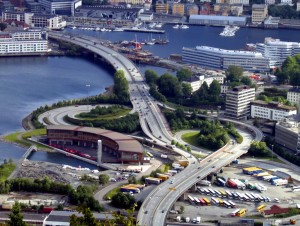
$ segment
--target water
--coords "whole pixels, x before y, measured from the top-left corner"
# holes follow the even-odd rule
[[[70,57],[10,57],[8,58],[0,58],[0,135],[5,134],[19,130],[22,130],[21,121],[24,117],[38,107],[47,104],[49,105],[57,101],[94,95],[103,92],[106,87],[113,84],[113,79],[109,72],[100,66],[82,58]],[[228,49],[242,49],[246,43],[252,43],[263,42],[265,37],[269,37],[278,38],[284,41],[300,41],[300,32],[297,30],[267,30],[248,28],[242,28],[237,31],[235,37],[223,37],[218,34],[224,29],[220,27],[192,26],[187,30],[173,29],[171,25],[165,25],[166,34],[162,35],[153,34],[152,38],[168,38],[170,42],[168,45],[160,45],[144,46],[143,48],[148,50],[161,57],[167,57],[173,53],[180,54],[182,47],[194,47],[198,45],[205,45]],[[122,32],[102,32],[75,30],[67,29],[63,32],[68,32],[93,36],[103,39],[108,39],[113,41],[130,40],[135,40],[142,41],[150,39],[152,35],[144,33]],[[55,153],[51,153],[38,152],[32,154],[31,159],[45,161],[68,164],[76,166],[80,165],[85,166],[83,162]],[[22,156],[24,149],[9,144],[0,143],[0,162],[7,158],[18,159]],[[145,65],[138,65],[142,73],[147,69],[154,69],[160,74],[171,71],[161,68]]]
[[[264,42],[264,38],[267,37],[278,38],[284,41],[294,41],[299,42],[300,38],[300,34],[299,30],[276,29],[272,30],[251,28],[240,28],[234,37],[225,37],[218,35],[223,31],[223,27],[192,26],[188,29],[173,29],[171,25],[166,25],[162,28],[167,32],[164,34],[152,34],[152,38],[167,38],[171,42],[167,45],[146,45],[142,48],[149,50],[159,57],[168,57],[170,54],[175,53],[180,54],[182,47],[194,47],[198,45],[205,45],[219,48],[230,49],[240,49],[244,48],[246,43],[251,43]],[[142,41],[151,39],[151,35],[146,33],[122,32],[99,32],[73,29],[67,29],[63,32],[68,32],[78,34],[83,34],[93,36],[102,39],[108,39],[113,41],[132,40]]]
[[[11,57],[7,58],[0,58],[0,107],[1,111],[0,124],[0,133],[1,135],[20,130],[22,130],[21,120],[32,111],[42,105],[48,104],[49,105],[58,101],[76,98],[84,97],[101,93],[105,91],[105,88],[113,84],[113,77],[106,69],[88,60],[82,58],[72,57]],[[0,155],[4,158],[9,158],[16,159],[20,158],[24,150],[5,143],[0,143]]]

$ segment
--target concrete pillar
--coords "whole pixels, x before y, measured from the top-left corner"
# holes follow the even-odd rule
[[[80,146],[80,141],[78,141],[78,146]]]
[[[85,148],[87,144],[85,143],[87,142],[84,142],[84,146]]]
[[[184,201],[185,199],[185,193],[184,193],[179,197],[179,201]]]
[[[102,141],[100,140],[98,140],[97,144],[98,142],[97,156],[97,160],[99,166],[102,162]]]
[[[197,190],[196,185],[193,185],[190,190],[193,192],[196,192]]]

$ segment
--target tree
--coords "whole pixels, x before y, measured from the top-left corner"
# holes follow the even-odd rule
[[[100,174],[99,177],[99,184],[106,185],[109,181],[110,177],[106,174]]]
[[[181,214],[184,213],[185,207],[184,206],[180,206],[180,212]]]
[[[243,68],[238,66],[229,66],[227,70],[226,71],[226,80],[232,82],[239,82],[240,80],[241,75],[242,77],[243,72]]]
[[[128,82],[125,77],[125,74],[123,70],[117,70],[114,76],[114,86],[113,90],[115,95],[116,95],[118,99],[125,102],[129,100],[129,91]]]
[[[129,177],[128,178],[128,183],[131,184],[137,184],[137,180],[135,176],[131,176]]]
[[[10,215],[9,213],[9,218],[10,220],[6,222],[7,225],[12,226],[27,226],[27,225],[23,220],[23,215],[21,213],[21,208],[19,203],[17,202],[13,205]]]
[[[4,23],[0,23],[0,31],[2,31],[6,29],[7,25]]]
[[[209,89],[209,94],[215,96],[219,96],[221,92],[221,87],[220,83],[216,80],[213,80],[213,81],[210,86]]]
[[[248,152],[250,154],[254,156],[263,157],[269,157],[271,154],[268,148],[267,147],[265,142],[253,141],[250,146],[250,148]]]
[[[181,84],[182,88],[182,95],[185,97],[190,97],[192,93],[192,88],[190,84],[188,83],[183,83]]]
[[[121,192],[118,192],[117,194],[112,197],[111,202],[112,205],[118,208],[123,208],[128,209],[133,207],[136,202],[134,197],[129,194],[125,194]]]
[[[158,74],[154,71],[149,69],[148,68],[145,72],[146,83],[147,82],[149,84],[156,84],[159,78]]]
[[[167,74],[164,74],[159,78],[158,83],[159,92],[165,96],[168,97],[178,97],[182,96],[181,87],[181,86],[177,78],[171,75],[166,73]]]
[[[96,220],[93,214],[89,208],[84,208],[78,211],[84,215],[82,216],[76,216],[75,214],[71,215],[70,220],[70,226],[101,226],[100,222]]]
[[[176,75],[179,81],[182,82],[180,81],[185,81],[191,78],[192,76],[192,72],[187,68],[182,68],[181,70],[177,71]]]
[[[241,82],[242,83],[245,85],[251,86],[252,85],[252,81],[249,77],[243,76],[242,75]]]

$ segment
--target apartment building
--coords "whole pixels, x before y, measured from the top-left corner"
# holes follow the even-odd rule
[[[155,12],[157,13],[168,14],[169,10],[169,5],[166,3],[156,3],[155,6]]]
[[[46,11],[47,13],[52,14],[57,14],[70,15],[74,16],[75,10],[78,7],[82,5],[82,0],[41,0],[40,3]]]
[[[212,75],[206,74],[204,75],[192,76],[191,78],[185,81],[182,82],[189,84],[190,84],[192,88],[192,92],[194,92],[201,88],[201,87],[205,81],[209,87],[214,80],[215,80],[222,84],[224,83],[225,75]]]
[[[289,90],[288,89],[287,96],[287,100],[292,103],[295,104],[300,105],[300,88],[296,87],[293,88]]]
[[[250,103],[254,100],[255,96],[255,88],[251,88],[248,86],[243,86],[238,86],[232,89],[226,91],[226,106],[225,115],[228,117],[238,119],[247,119],[250,115]]]
[[[197,5],[193,4],[186,4],[186,12],[187,16],[194,15],[198,15],[199,13],[199,9]]]
[[[183,16],[185,13],[185,5],[180,3],[176,3],[172,5],[172,14],[174,15],[178,15]]]
[[[252,23],[255,24],[260,24],[266,19],[268,14],[268,10],[267,5],[263,4],[253,4],[252,7]]]
[[[287,117],[293,115],[297,114],[297,109],[296,107],[284,105],[280,103],[276,102],[272,102],[268,103],[264,101],[258,100],[251,102],[251,117],[254,118],[259,118],[277,121],[282,120]]]

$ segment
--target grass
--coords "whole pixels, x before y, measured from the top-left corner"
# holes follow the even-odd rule
[[[119,192],[120,192],[120,187],[116,187],[118,188],[115,188],[110,191],[106,194],[105,193],[104,199],[107,200],[111,200],[111,198]]]
[[[199,133],[200,132],[195,131],[194,132],[190,132],[183,134],[181,138],[182,138],[182,140],[189,144],[190,144],[196,147],[199,147],[197,140]]]
[[[286,164],[287,163],[277,158],[277,156],[273,156],[273,158],[271,157],[255,157],[253,158],[261,160],[270,161],[277,162],[282,164]]]
[[[204,154],[193,153],[195,152],[191,153],[197,158],[204,158],[208,156]]]
[[[0,165],[0,181],[5,181],[15,169],[16,167],[16,165],[12,163],[8,163]]]
[[[78,115],[74,116],[79,119],[92,121],[99,120],[110,120],[122,117],[123,116],[130,114],[128,113],[133,109],[121,109],[119,110],[115,113],[111,114],[99,115],[99,116],[95,118],[85,117],[81,117]]]
[[[22,133],[20,132],[14,132],[16,133],[9,134],[5,136],[4,135],[4,139],[3,137],[4,141],[12,143],[18,144],[22,146],[29,147],[31,144],[29,142],[22,139],[20,141],[19,136]]]

